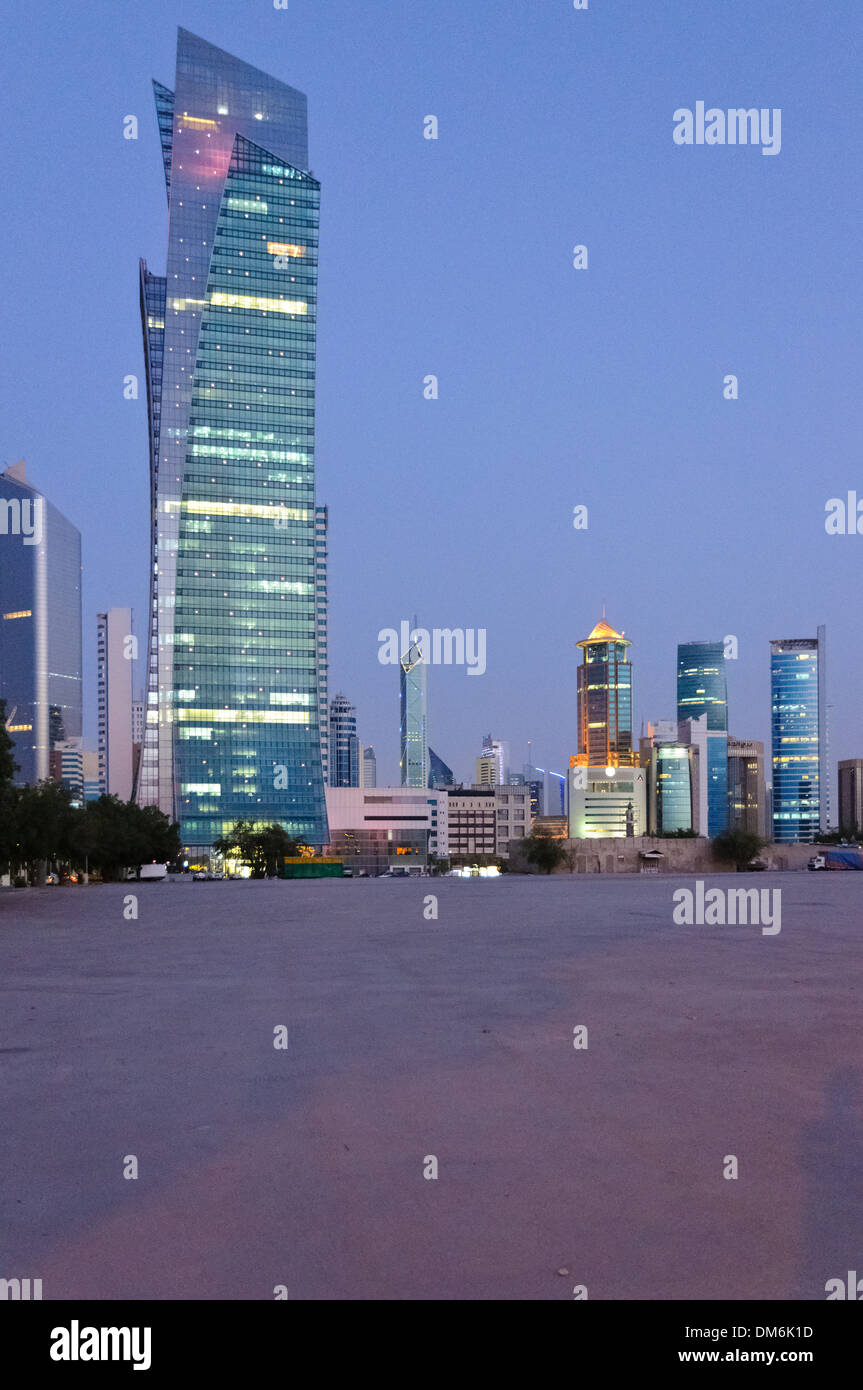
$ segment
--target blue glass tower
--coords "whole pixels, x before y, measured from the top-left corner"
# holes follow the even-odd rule
[[[429,765],[427,731],[427,686],[425,657],[418,642],[413,639],[400,659],[400,772],[402,785],[417,788],[429,788]]]
[[[5,701],[6,728],[12,740],[17,784],[33,783],[50,777],[51,753],[55,743],[81,737],[82,729],[82,678],[81,537],[77,529],[28,481],[23,460],[0,472],[0,699]]]
[[[180,28],[174,92],[154,83],[169,204],[167,276],[156,276],[141,262],[141,293],[150,434],[152,553],[147,718],[136,797],[178,819],[186,848],[207,847],[242,817],[257,823],[277,823],[312,845],[328,839],[322,774],[315,601],[314,413],[319,185],[308,171],[306,96]]]
[[[723,643],[694,642],[678,645],[677,684],[678,721],[697,719],[707,714],[708,835],[712,838],[728,828],[728,773],[727,758],[728,724],[727,689]]]
[[[829,821],[826,710],[826,631],[821,625],[816,638],[771,641],[772,758],[773,774],[773,837],[776,843],[814,842],[820,830],[827,830]]]

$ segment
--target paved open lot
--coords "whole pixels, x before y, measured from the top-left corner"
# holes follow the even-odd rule
[[[284,1284],[291,1299],[572,1299],[574,1285],[586,1285],[591,1299],[824,1298],[825,1280],[863,1269],[862,876],[795,873],[713,878],[709,885],[782,889],[782,931],[766,937],[757,926],[675,926],[671,893],[693,879],[604,878],[159,884],[32,890],[0,893],[0,1276],[42,1278],[44,1298],[270,1298]],[[124,897],[137,893],[139,920],[124,920]],[[572,1047],[577,1025],[588,1027],[587,1050]],[[438,920],[424,917],[424,898],[438,897]],[[137,1158],[138,1180],[123,1178],[127,1155]],[[287,1051],[272,1046],[279,1025],[288,1027]],[[738,1159],[738,1179],[722,1177],[728,1155]],[[423,1177],[428,1156],[438,1159],[438,1180]]]

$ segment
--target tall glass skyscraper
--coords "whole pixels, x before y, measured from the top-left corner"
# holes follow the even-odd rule
[[[826,715],[826,628],[820,625],[816,638],[771,641],[772,766],[773,770],[773,838],[776,843],[813,842],[829,826],[828,757]]]
[[[329,785],[333,787],[360,787],[360,761],[361,751],[357,733],[356,707],[343,694],[337,693],[331,701],[329,719]]]
[[[599,768],[635,765],[637,757],[633,752],[632,723],[632,669],[627,652],[632,643],[602,619],[588,636],[577,644],[583,653],[583,663],[578,669],[578,764]]]
[[[427,690],[426,663],[419,644],[412,640],[407,650],[400,658],[400,769],[402,786],[429,788],[429,764],[427,730]]]
[[[23,459],[0,473],[0,700],[5,700],[7,730],[13,742],[13,757],[19,768],[14,779],[19,785],[49,778],[53,745],[80,738],[82,730],[82,666],[81,537],[77,529],[28,482]]]
[[[724,643],[694,642],[678,645],[677,678],[677,700],[678,722],[707,715],[708,836],[712,838],[726,830],[729,822],[727,745],[728,741],[728,712]]]
[[[319,184],[308,171],[306,96],[180,28],[175,90],[153,84],[169,202],[167,275],[155,275],[141,262],[141,294],[151,446],[152,554],[147,713],[137,798],[180,820],[184,846],[205,848],[242,816],[258,823],[277,822],[312,845],[328,839],[322,775],[315,590],[314,415]]]

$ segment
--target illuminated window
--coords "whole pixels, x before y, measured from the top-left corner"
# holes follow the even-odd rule
[[[267,297],[229,294],[222,292],[213,292],[210,302],[215,307],[240,308],[247,308],[256,310],[306,315],[307,311],[307,304],[303,301],[286,300]]]
[[[306,248],[303,246],[295,244],[274,242],[267,242],[267,249],[270,254],[298,258],[304,257]]]

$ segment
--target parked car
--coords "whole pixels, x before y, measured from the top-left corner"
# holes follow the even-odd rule
[[[345,867],[343,867],[342,874],[343,878],[353,878],[354,876],[353,869]]]
[[[766,871],[769,867],[766,861],[757,857],[750,861],[747,867],[749,871]]]

